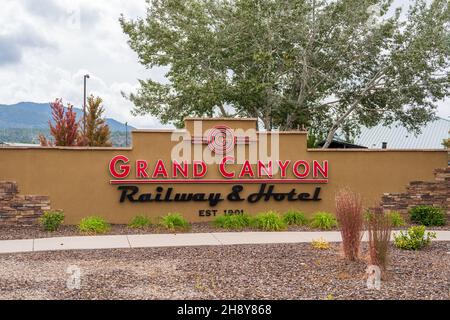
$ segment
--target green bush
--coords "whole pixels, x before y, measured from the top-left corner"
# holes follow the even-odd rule
[[[332,228],[337,226],[337,221],[335,217],[330,213],[326,212],[319,212],[315,213],[309,225],[313,228],[325,230],[333,229]]]
[[[394,242],[395,246],[401,249],[410,250],[419,250],[429,245],[431,241],[431,239],[436,238],[436,234],[433,232],[429,232],[425,233],[425,226],[414,226],[410,228],[405,232],[402,231],[398,234],[394,235]]]
[[[251,219],[251,225],[256,228],[259,229],[267,231],[276,231],[281,230],[286,228],[286,224],[280,215],[276,212],[272,211],[268,211],[268,212],[261,213],[257,215]]]
[[[167,229],[173,230],[174,229],[185,229],[189,228],[189,224],[181,214],[177,213],[170,213],[161,218],[161,225]]]
[[[233,215],[221,215],[216,217],[214,221],[214,225],[217,227],[227,229],[242,229],[249,226],[250,224],[250,217],[246,214],[237,214]]]
[[[392,227],[394,228],[401,227],[406,225],[406,223],[404,219],[400,213],[396,211],[392,211],[386,214],[388,216]]]
[[[365,211],[363,215],[364,221],[366,224],[370,222],[374,215],[374,213],[370,211]]]
[[[63,212],[61,211],[47,211],[39,218],[39,222],[46,231],[56,231],[61,224],[63,223],[65,216]]]
[[[108,232],[110,230],[110,226],[106,221],[104,218],[96,216],[91,216],[89,217],[83,218],[80,222],[78,226],[79,231],[85,233],[95,234],[99,233],[100,234]]]
[[[152,224],[150,219],[148,217],[140,215],[138,215],[133,218],[129,224],[129,227],[134,228],[144,228],[149,226]]]
[[[294,210],[288,210],[283,216],[283,218],[284,222],[288,225],[297,225],[299,226],[308,224],[308,220],[305,216],[303,212],[298,211]]]
[[[440,226],[445,225],[446,221],[446,217],[444,211],[440,208],[435,207],[431,206],[417,206],[409,210],[410,218],[412,222],[422,225],[427,226]]]

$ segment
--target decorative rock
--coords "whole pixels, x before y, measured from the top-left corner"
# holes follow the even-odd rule
[[[406,214],[410,208],[420,205],[427,205],[444,208],[450,217],[450,167],[445,168],[440,168],[435,170],[435,182],[419,181],[412,181],[406,188],[406,193],[384,193],[381,202],[381,207],[387,211],[398,211],[401,213]]]
[[[11,225],[22,226],[33,225],[37,223],[38,219],[43,213],[45,211],[50,209],[50,200],[48,196],[26,195],[18,195],[19,190],[16,182],[8,181],[0,181],[0,225]]]

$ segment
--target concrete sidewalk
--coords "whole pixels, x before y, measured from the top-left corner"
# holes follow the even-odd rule
[[[233,232],[209,233],[155,234],[133,235],[84,236],[62,237],[16,240],[0,240],[0,253],[11,253],[68,250],[108,249],[123,248],[171,247],[198,246],[212,246],[246,244],[265,244],[288,243],[307,243],[320,238],[327,240],[329,242],[341,242],[341,237],[340,232],[333,231],[325,232],[311,232]],[[433,241],[450,241],[450,231],[436,231],[437,238]],[[367,241],[366,233],[363,238],[363,241]]]

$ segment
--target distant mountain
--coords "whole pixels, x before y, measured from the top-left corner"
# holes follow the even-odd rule
[[[4,105],[0,104],[0,129],[9,129],[13,128],[22,129],[44,129],[48,128],[48,122],[51,118],[51,111],[49,103],[20,102],[12,105]],[[125,124],[122,123],[111,118],[106,118],[106,121],[112,131],[125,132]],[[82,119],[82,109],[74,108],[78,119]],[[135,129],[128,125],[128,130]]]

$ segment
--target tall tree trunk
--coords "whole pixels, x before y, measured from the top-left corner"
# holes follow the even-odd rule
[[[230,117],[230,116],[226,111],[223,105],[221,104],[218,106],[221,114],[221,117],[226,117],[224,118]]]
[[[325,143],[322,148],[327,149],[331,143],[337,130],[338,130],[347,117],[352,113],[359,103],[360,99],[354,101],[347,111],[339,118],[334,122],[328,133]]]
[[[334,124],[328,133],[326,140],[322,148],[325,149],[329,148],[329,147],[333,140],[335,134],[339,127],[340,126],[336,126]]]
[[[359,104],[361,100],[365,95],[369,91],[373,88],[382,77],[383,73],[383,69],[377,72],[377,73],[369,82],[359,95],[359,97],[354,101],[346,112],[334,122],[328,133],[325,143],[322,148],[324,149],[328,148],[332,141],[336,132],[340,127],[345,120],[356,108]]]
[[[272,125],[270,116],[265,116],[263,119],[264,126],[267,131],[271,131],[272,130],[271,123]]]

